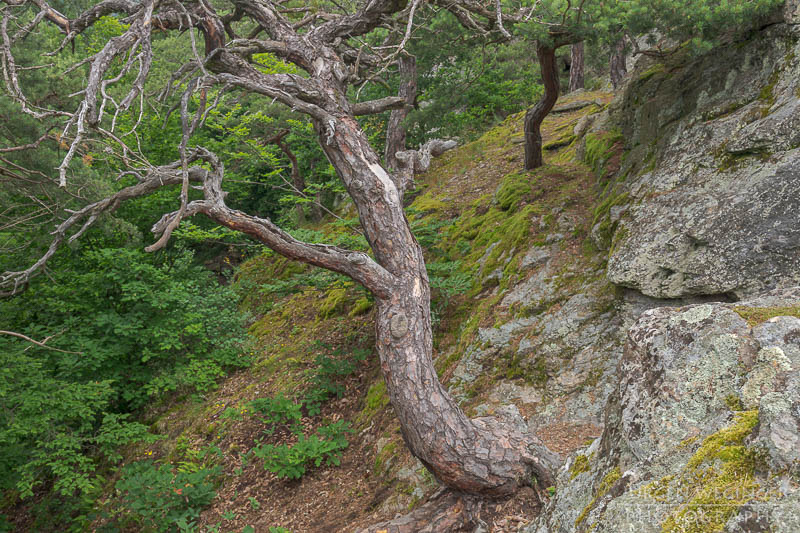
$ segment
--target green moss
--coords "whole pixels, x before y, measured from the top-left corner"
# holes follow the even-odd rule
[[[596,234],[600,239],[602,249],[608,249],[613,245],[612,241],[618,226],[618,221],[611,222],[610,212],[613,207],[626,204],[629,200],[629,194],[626,192],[619,194],[614,194],[613,190],[593,211],[592,227],[597,226]]]
[[[577,137],[571,133],[567,133],[557,138],[553,139],[553,140],[543,144],[543,150],[553,151],[569,146]]]
[[[788,307],[765,307],[759,308],[753,307],[737,306],[732,309],[739,314],[742,318],[746,320],[751,327],[753,327],[775,317],[782,316],[788,316],[800,318],[800,306]]]
[[[749,160],[755,158],[764,162],[768,161],[772,154],[765,147],[746,152],[730,153],[724,150],[721,154],[721,161],[718,170],[722,172],[736,169]]]
[[[446,204],[440,200],[432,197],[430,192],[415,199],[410,208],[421,213],[424,213],[441,210],[445,208]]]
[[[595,496],[583,510],[576,520],[574,525],[577,527],[584,521],[595,504],[606,495],[611,488],[621,477],[621,471],[619,467],[615,467],[604,477],[598,485],[595,491]]]
[[[380,475],[384,474],[387,467],[388,460],[395,456],[398,446],[398,441],[392,441],[385,445],[377,454],[374,465],[374,475]]]
[[[570,473],[570,480],[572,480],[579,475],[590,470],[590,462],[588,457],[584,455],[578,455],[575,460],[570,467],[569,471]]]
[[[726,405],[733,411],[735,412],[744,410],[740,399],[736,394],[731,394],[725,397],[725,401]]]
[[[586,135],[586,145],[584,155],[584,162],[594,171],[597,176],[602,176],[605,172],[607,163],[615,153],[615,148],[623,139],[621,132],[615,130],[608,132],[599,132]]]
[[[364,425],[372,419],[376,414],[389,405],[389,400],[385,383],[382,379],[372,385],[368,390],[365,400],[365,405],[363,409],[357,417],[358,425]]]
[[[342,309],[347,293],[346,288],[338,287],[340,288],[333,288],[328,291],[325,300],[320,305],[318,315],[319,318],[328,318]]]
[[[769,111],[774,104],[776,99],[774,92],[775,87],[780,78],[780,70],[775,70],[770,76],[766,85],[761,90],[759,94],[759,98],[764,104],[761,109],[762,117],[766,117],[769,113]]]
[[[496,198],[498,206],[504,211],[515,210],[525,196],[530,194],[532,189],[531,179],[530,175],[513,173],[506,176],[502,181],[496,192]]]
[[[353,317],[362,315],[370,311],[375,303],[372,300],[365,296],[356,301],[347,316]]]
[[[646,70],[637,78],[637,82],[643,83],[655,76],[666,72],[666,68],[664,64],[658,63]]]
[[[677,480],[677,486],[680,494],[687,495],[687,501],[676,510],[662,525],[662,533],[703,533],[723,530],[725,524],[741,505],[752,499],[759,485],[754,476],[755,471],[756,453],[742,444],[745,438],[750,435],[758,423],[758,411],[737,412],[731,425],[707,437],[689,460],[685,469]],[[665,480],[663,484],[670,485],[673,479]],[[704,520],[696,520],[701,514]]]

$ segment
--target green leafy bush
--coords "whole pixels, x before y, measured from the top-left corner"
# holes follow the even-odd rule
[[[310,416],[318,415],[322,404],[332,397],[341,398],[344,394],[345,388],[340,382],[341,378],[350,375],[355,372],[358,363],[365,360],[370,350],[358,349],[353,349],[347,354],[341,350],[334,350],[329,346],[321,342],[315,343],[325,351],[315,356],[315,367],[311,376],[311,385],[305,394],[304,403]]]
[[[291,432],[296,432],[300,430],[299,423],[302,417],[302,406],[287,398],[282,393],[272,398],[260,398],[253,400],[248,404],[254,415],[260,415],[259,417],[266,427],[264,431],[267,435],[271,435],[279,425],[283,425],[287,426]]]
[[[143,461],[126,465],[122,471],[122,477],[116,484],[116,490],[122,493],[123,506],[127,509],[138,524],[147,529],[160,532],[184,530],[189,530],[203,508],[211,503],[216,494],[212,480],[221,473],[221,467],[204,468],[194,472],[181,472],[173,473],[171,465],[156,466],[152,461]]]
[[[37,340],[52,337],[47,344],[62,351],[44,349],[13,337],[0,336],[0,395],[4,408],[0,412],[0,490],[14,489],[20,498],[31,497],[37,486],[48,487],[61,497],[92,493],[99,485],[95,472],[99,460],[110,464],[120,459],[117,448],[132,442],[152,439],[145,426],[127,418],[138,409],[168,391],[182,390],[202,393],[213,388],[226,369],[247,364],[240,347],[244,333],[232,290],[220,286],[192,262],[188,252],[155,256],[129,249],[101,249],[84,254],[51,273],[52,281],[34,283],[27,293],[13,300],[0,301],[0,329],[22,332]]]
[[[297,443],[291,446],[281,445],[262,444],[251,451],[254,456],[263,460],[264,468],[281,478],[300,479],[311,465],[318,467],[322,465],[340,465],[341,452],[349,445],[345,434],[351,431],[348,424],[342,420],[333,424],[319,428],[315,434],[308,437],[300,435]]]

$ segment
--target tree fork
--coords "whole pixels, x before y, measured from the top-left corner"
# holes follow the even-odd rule
[[[541,167],[544,164],[542,150],[541,124],[553,108],[559,96],[559,76],[555,53],[556,47],[545,46],[540,43],[537,47],[537,55],[539,60],[544,88],[544,94],[538,103],[526,113],[524,124],[525,148],[525,160],[524,164],[526,171]]]

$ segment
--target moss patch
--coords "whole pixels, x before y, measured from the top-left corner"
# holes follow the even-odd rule
[[[506,211],[510,210],[513,211],[522,201],[523,197],[530,195],[532,189],[531,180],[531,176],[524,174],[512,173],[505,177],[498,188],[495,197],[498,205],[501,209]]]
[[[369,298],[365,296],[356,301],[347,316],[353,317],[365,314],[371,310],[374,304],[374,302]]]
[[[611,488],[622,476],[621,471],[619,467],[615,467],[603,478],[596,488],[594,497],[590,503],[586,506],[578,517],[575,522],[576,527],[580,525],[586,518],[591,510],[596,504],[601,499],[606,495]]]
[[[765,307],[761,308],[741,306],[737,306],[732,309],[746,320],[751,327],[753,327],[775,317],[782,316],[788,316],[800,318],[800,306],[790,307]]]
[[[366,395],[364,408],[358,416],[358,422],[361,426],[372,419],[376,414],[389,405],[389,400],[385,383],[382,379],[370,387]]]
[[[591,133],[586,136],[586,146],[585,150],[584,161],[595,173],[599,177],[607,173],[607,164],[621,147],[623,139],[621,132],[614,130],[615,131]]]
[[[325,300],[320,304],[318,317],[323,318],[328,318],[342,309],[347,293],[347,289],[343,287],[336,288],[333,288],[328,291]]]
[[[753,498],[759,485],[754,476],[756,453],[743,445],[744,439],[751,434],[758,422],[758,411],[737,412],[731,425],[707,437],[689,460],[685,469],[677,479],[677,483],[670,486],[679,494],[686,495],[686,501],[662,524],[662,533],[704,533],[722,530],[726,522],[741,506]]]
[[[587,472],[590,468],[590,462],[588,457],[584,455],[578,455],[575,460],[570,467],[569,471],[570,473],[570,481],[582,473]]]

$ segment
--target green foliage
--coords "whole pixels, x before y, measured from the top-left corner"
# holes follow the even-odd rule
[[[126,465],[122,470],[122,476],[115,486],[116,490],[122,493],[122,504],[130,513],[138,525],[147,530],[161,532],[190,530],[204,507],[211,503],[216,495],[213,480],[222,473],[219,467],[201,469],[194,472],[173,472],[171,465],[156,466],[152,461],[143,461]]]
[[[569,9],[568,0],[548,0],[537,3],[534,14],[527,22],[514,27],[518,33],[530,39],[536,39],[547,42],[552,40],[547,23],[557,23],[571,33],[585,40],[609,43],[616,41],[625,30],[632,35],[646,35],[657,32],[664,36],[684,43],[684,48],[694,52],[705,52],[718,43],[721,37],[731,34],[731,30],[742,31],[755,27],[776,9],[783,4],[783,0],[660,0],[656,1],[638,0],[623,2],[608,2],[590,1],[582,3],[580,9]]]
[[[228,368],[243,366],[249,361],[240,354],[244,333],[231,290],[217,285],[207,274],[191,263],[191,253],[148,255],[135,250],[103,248],[74,257],[71,269],[53,270],[51,283],[37,283],[15,300],[0,302],[0,329],[22,332],[34,338],[54,337],[48,344],[63,351],[47,350],[7,336],[0,337],[0,391],[5,407],[0,413],[0,478],[5,489],[15,488],[23,498],[32,495],[35,487],[51,481],[54,492],[66,496],[76,493],[89,494],[97,487],[94,471],[99,460],[117,462],[120,458],[118,447],[132,442],[151,439],[144,426],[129,419],[128,414],[169,391],[208,392]]]
[[[253,449],[251,453],[255,456],[263,460],[265,469],[274,473],[280,478],[299,479],[311,465],[318,467],[322,465],[340,465],[341,452],[349,445],[345,434],[352,432],[347,423],[343,421],[338,422],[319,428],[315,434],[308,437],[300,435],[296,444],[292,445],[278,445],[264,444]]]
[[[22,312],[16,313],[11,328],[39,337],[53,331],[65,331],[54,346],[81,354],[58,354],[54,352],[40,351],[44,360],[61,375],[79,382],[87,382],[99,378],[113,380],[117,406],[121,409],[136,409],[164,392],[184,388],[202,393],[214,388],[216,379],[224,374],[224,368],[245,366],[249,361],[241,353],[244,331],[241,324],[242,318],[233,306],[233,295],[229,289],[217,285],[208,274],[192,264],[191,254],[187,252],[156,257],[137,250],[103,248],[78,257],[76,267],[81,273],[58,273],[54,284],[41,284],[13,303],[22,305]]]
[[[248,403],[249,409],[256,415],[260,415],[259,417],[265,425],[264,433],[271,435],[278,426],[285,425],[293,432],[300,431],[300,425],[299,424],[302,417],[302,406],[287,398],[284,395],[280,394],[272,398],[261,398],[253,400]]]
[[[317,354],[315,358],[315,367],[310,376],[311,385],[305,394],[304,403],[310,416],[318,415],[322,404],[332,397],[341,398],[345,391],[344,387],[340,382],[341,378],[348,376],[355,372],[358,364],[366,359],[370,351],[356,348],[347,354],[340,349],[334,350],[329,346],[321,342],[317,342],[317,346],[322,349],[321,353]]]
[[[441,12],[430,21],[430,31],[424,38],[413,44],[413,52],[416,57],[419,76],[419,100],[426,104],[413,111],[408,118],[410,144],[422,143],[427,136],[472,138],[485,131],[486,127],[535,102],[542,92],[537,64],[531,60],[530,44],[519,41],[503,44],[482,43],[450,16]],[[455,47],[452,43],[459,41],[464,44]]]

